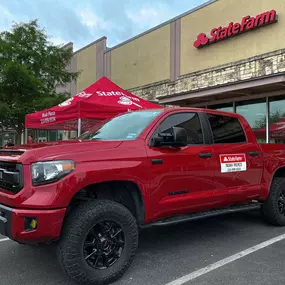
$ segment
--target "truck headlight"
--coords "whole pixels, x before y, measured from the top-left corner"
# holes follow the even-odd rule
[[[75,162],[71,161],[50,161],[46,162],[42,162],[34,163],[32,165],[32,183],[35,187],[35,185],[39,185],[51,183],[57,181],[72,172],[75,168]]]

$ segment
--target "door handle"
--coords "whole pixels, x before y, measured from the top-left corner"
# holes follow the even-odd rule
[[[198,154],[199,158],[210,158],[214,155],[211,153],[200,153]]]
[[[163,160],[161,159],[152,159],[152,164],[155,165],[159,164],[163,164]]]
[[[259,156],[260,154],[260,152],[249,152],[249,155],[252,156]]]

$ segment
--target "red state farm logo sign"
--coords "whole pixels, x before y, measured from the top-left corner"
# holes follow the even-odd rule
[[[244,162],[245,160],[245,155],[243,154],[239,155],[221,155],[221,162],[223,163],[240,162]]]
[[[197,38],[193,45],[194,47],[199,48],[203,47],[207,45],[212,44],[221,40],[226,39],[257,28],[270,24],[277,22],[278,18],[275,10],[273,10],[257,15],[256,17],[246,16],[242,18],[241,23],[232,23],[234,22],[229,23],[227,27],[220,27],[212,29],[210,33],[211,36],[209,37],[204,33],[200,33]]]

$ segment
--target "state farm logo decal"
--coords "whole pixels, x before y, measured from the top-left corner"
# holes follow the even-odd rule
[[[92,93],[87,93],[84,91],[81,92],[74,96],[74,97],[87,98],[88,98],[92,96]]]
[[[98,96],[120,96],[118,101],[117,102],[118,104],[128,106],[134,105],[140,108],[142,108],[142,106],[137,103],[140,102],[140,99],[132,96],[128,96],[128,95],[122,92],[118,91],[107,91],[109,92],[102,91],[98,91],[96,92]]]
[[[122,96],[118,102],[119,104],[124,105],[132,105],[132,102],[129,98]]]
[[[85,99],[91,97],[92,95],[92,93],[87,93],[84,91],[81,92],[77,94],[73,97],[70,98],[63,102],[58,105],[60,107],[65,107],[71,105],[72,101],[77,97]]]
[[[232,172],[236,172],[247,171],[246,156],[245,154],[223,154],[219,156],[221,157],[220,158],[221,172],[223,173]]]
[[[121,96],[119,101],[117,102],[122,105],[126,105],[131,106],[129,105],[134,105],[140,108],[142,108],[142,106],[132,101],[130,97],[122,96]]]
[[[210,33],[210,38],[204,33],[200,33],[197,38],[193,44],[194,48],[200,48],[205,46],[219,41],[228,38],[238,35],[245,32],[277,22],[278,18],[277,14],[275,10],[271,10],[260,14],[255,17],[247,16],[243,17],[240,23],[235,23],[231,22],[225,27],[220,27],[212,29]]]
[[[63,102],[58,105],[60,107],[65,107],[70,105],[74,98],[73,96],[72,98],[70,98]]]

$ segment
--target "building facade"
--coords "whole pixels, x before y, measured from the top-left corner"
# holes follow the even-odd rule
[[[107,48],[107,37],[102,38],[75,52],[69,68],[74,71],[82,71],[78,81],[66,87],[73,96],[103,76],[107,76],[118,85],[141,97],[161,104],[212,108],[240,113],[248,120],[261,142],[285,142],[285,133],[282,129],[285,116],[285,1],[279,0],[212,0],[200,6],[129,40],[111,48]]]

